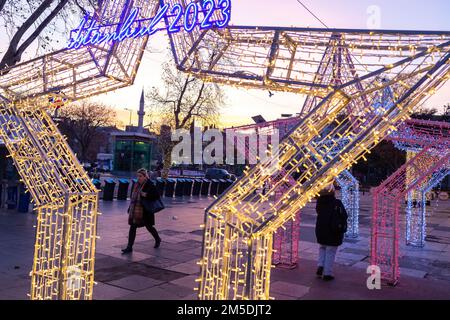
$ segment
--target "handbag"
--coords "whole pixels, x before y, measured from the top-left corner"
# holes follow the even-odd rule
[[[159,212],[165,209],[165,207],[161,199],[155,200],[153,200],[141,199],[141,203],[144,208],[146,212],[154,214]]]

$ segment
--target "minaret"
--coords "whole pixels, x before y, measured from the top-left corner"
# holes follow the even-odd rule
[[[144,125],[145,109],[145,100],[144,89],[142,89],[142,92],[140,102],[140,107],[138,113],[139,118],[138,125],[138,131],[139,133],[143,133],[144,129]]]

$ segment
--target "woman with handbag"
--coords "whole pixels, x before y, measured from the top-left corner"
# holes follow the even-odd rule
[[[129,235],[128,246],[122,250],[123,254],[132,253],[136,235],[137,228],[147,227],[146,228],[155,239],[155,248],[159,248],[161,243],[161,239],[155,227],[155,213],[164,209],[163,205],[160,198],[159,192],[149,178],[147,170],[141,168],[137,173],[137,182],[134,187],[132,194],[130,206],[128,210],[129,217],[128,218],[128,222],[130,226]]]

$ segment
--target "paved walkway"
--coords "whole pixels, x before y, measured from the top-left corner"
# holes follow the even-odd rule
[[[99,219],[99,240],[97,246],[95,299],[197,299],[193,290],[199,269],[196,263],[200,257],[202,234],[200,229],[203,219],[203,210],[212,200],[202,198],[164,200],[168,208],[157,216],[157,226],[163,239],[162,248],[153,250],[153,238],[143,229],[139,229],[134,254],[127,256],[121,255],[120,249],[126,246],[128,229],[126,212],[127,202],[101,202],[100,207],[103,214]],[[271,295],[277,299],[450,299],[450,202],[435,204],[428,222],[428,244],[423,250],[401,246],[401,282],[396,288],[384,287],[379,291],[371,291],[366,288],[366,269],[368,265],[370,218],[370,197],[362,195],[361,208],[361,237],[356,241],[346,242],[338,252],[335,282],[327,283],[315,277],[317,250],[314,233],[315,214],[313,203],[303,210],[299,251],[301,259],[298,269],[292,270],[273,269]],[[33,250],[35,215],[0,211],[0,299],[27,299]]]

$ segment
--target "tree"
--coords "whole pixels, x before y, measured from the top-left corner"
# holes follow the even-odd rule
[[[430,120],[438,113],[438,109],[436,108],[421,108],[415,112],[412,116],[412,118],[420,119],[425,120]]]
[[[52,37],[59,37],[66,38],[69,30],[74,26],[73,23],[78,23],[81,16],[88,11],[93,11],[96,6],[102,0],[0,0],[0,19],[3,23],[6,33],[9,37],[9,42],[6,48],[0,48],[6,50],[3,55],[0,62],[0,70],[6,67],[14,65],[21,61],[23,55],[26,50],[32,48],[33,43],[37,43],[37,54],[42,50],[53,49],[53,45],[57,44],[60,40],[53,40]]]
[[[445,105],[444,104],[443,110],[444,108],[443,118],[444,116],[444,121],[450,121],[450,103],[449,103]]]
[[[366,156],[368,160],[367,161],[361,160],[356,164],[353,167],[354,174],[360,178],[361,182],[364,186],[377,186],[402,166],[406,161],[406,153],[397,149],[393,143],[389,141],[383,141],[373,149],[371,153]]]
[[[69,143],[74,150],[78,151],[80,161],[91,161],[95,160],[96,154],[91,150],[96,142],[95,140],[101,138],[101,127],[107,127],[114,126],[116,121],[116,112],[111,108],[99,103],[84,100],[80,102],[71,104],[62,108],[60,114],[59,128],[63,134],[67,136]]]
[[[185,129],[189,129],[195,119],[201,120],[204,126],[211,126],[217,123],[221,107],[224,105],[225,96],[221,88],[216,84],[208,83],[193,76],[176,70],[171,64],[165,63],[163,66],[162,78],[163,90],[153,87],[147,95],[148,100],[151,101],[150,110],[153,120],[157,119],[160,121],[153,121],[153,126],[161,127],[161,125],[167,126],[174,130]],[[160,136],[160,143],[163,153],[164,163],[163,176],[167,176],[171,165],[171,154],[174,144],[171,140],[166,128],[165,133]]]

